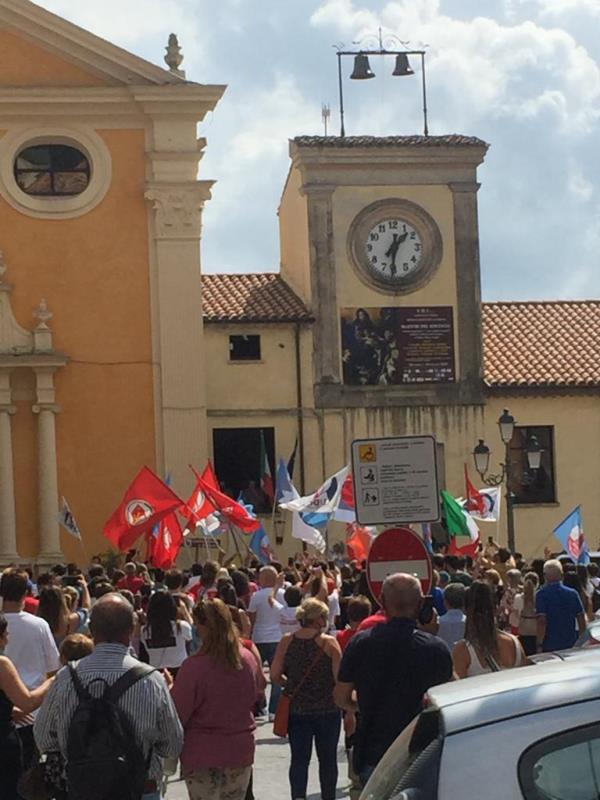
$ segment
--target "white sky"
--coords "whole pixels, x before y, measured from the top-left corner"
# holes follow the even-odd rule
[[[159,64],[169,32],[179,33],[189,79],[205,83],[227,83],[230,89],[201,129],[209,144],[201,166],[203,177],[218,180],[205,216],[203,259],[205,272],[278,270],[277,206],[288,167],[288,138],[322,132],[321,102],[330,103],[332,130],[337,131],[337,65],[332,43],[349,43],[381,27],[405,40],[429,44],[427,63],[431,134],[460,133],[479,136],[493,145],[480,175],[480,229],[484,299],[586,298],[600,295],[600,0],[190,0],[51,0],[37,0],[43,6]],[[371,63],[378,79],[361,83],[345,81],[348,134],[405,134],[422,132],[418,78],[392,79],[392,64],[377,58]]]

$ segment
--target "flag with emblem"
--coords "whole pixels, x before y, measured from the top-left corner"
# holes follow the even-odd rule
[[[166,570],[172,568],[175,564],[184,540],[182,528],[177,517],[176,513],[170,513],[159,522],[157,534],[150,537],[148,558],[150,562],[154,567]]]
[[[59,524],[72,536],[80,541],[82,541],[81,533],[78,525],[66,499],[62,496],[62,501],[58,517]]]
[[[574,563],[578,564],[587,565],[590,561],[589,549],[584,534],[581,506],[577,506],[554,530],[553,533],[561,543],[566,553]]]
[[[303,515],[312,514],[333,514],[338,508],[342,494],[342,489],[350,470],[349,466],[347,466],[325,481],[317,491],[310,495],[299,497],[279,505],[286,510],[301,512]]]
[[[227,521],[241,530],[246,533],[250,533],[259,529],[261,525],[260,521],[248,512],[244,506],[237,502],[220,490],[210,485],[200,477],[198,483],[208,499],[218,513],[227,519]]]
[[[471,515],[463,508],[455,498],[446,491],[441,491],[442,504],[448,532],[450,539],[449,554],[466,555],[476,555],[480,539],[478,527]]]
[[[201,476],[191,465],[190,467],[196,478],[196,485],[182,512],[189,518],[185,527],[185,531],[189,532],[216,512],[215,507],[207,497],[199,482],[201,480],[215,489],[220,490],[219,483],[211,461],[209,460]]]
[[[152,530],[154,526],[169,514],[174,512],[182,506],[183,502],[168,485],[145,465],[140,471],[125,493],[121,502],[104,527],[104,536],[122,552],[127,552],[142,534]]]

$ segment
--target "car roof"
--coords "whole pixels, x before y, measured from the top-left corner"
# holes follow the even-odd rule
[[[450,734],[509,718],[525,715],[545,709],[587,700],[600,699],[600,648],[578,651],[578,656],[563,660],[555,660],[535,665],[467,678],[431,688],[428,693],[431,704],[441,709],[446,732]]]

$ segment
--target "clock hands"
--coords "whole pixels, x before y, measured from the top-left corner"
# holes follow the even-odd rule
[[[393,240],[385,254],[386,258],[391,258],[390,270],[392,275],[395,275],[397,271],[396,258],[400,245],[408,238],[408,232],[401,235],[393,234]]]

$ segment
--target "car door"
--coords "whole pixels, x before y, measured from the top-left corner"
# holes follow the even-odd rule
[[[522,784],[524,774],[521,759],[528,752],[541,759],[542,767],[557,769],[559,746],[551,764],[552,745],[538,751],[534,747],[566,732],[596,724],[600,717],[600,700],[593,700],[513,717],[446,736],[441,759],[437,800],[482,800],[585,800],[597,800],[600,794],[590,796],[539,794],[531,793],[531,782]],[[575,752],[583,759],[582,750]],[[598,775],[600,780],[600,764],[598,764]],[[579,742],[570,742],[574,746]]]

